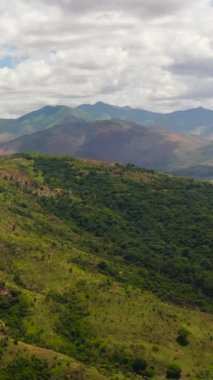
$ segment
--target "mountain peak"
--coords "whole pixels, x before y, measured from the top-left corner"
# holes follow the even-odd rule
[[[116,106],[105,103],[101,101],[97,102],[94,104],[95,109],[96,108],[101,109],[116,108]]]
[[[108,104],[101,101],[99,101],[94,104],[95,106],[100,105],[104,105],[102,106],[108,105]]]

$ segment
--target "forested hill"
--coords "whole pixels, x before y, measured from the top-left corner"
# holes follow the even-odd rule
[[[89,251],[102,260],[101,270],[121,281],[126,281],[138,286],[152,290],[162,297],[178,303],[187,303],[206,308],[210,308],[210,272],[212,261],[212,226],[213,186],[206,182],[182,179],[136,168],[132,165],[123,166],[116,164],[103,164],[99,162],[63,157],[54,157],[38,155],[20,155],[9,158],[0,159],[2,178],[11,178],[10,185],[21,187],[22,194],[30,190],[33,194],[33,199],[42,208],[42,212],[47,215],[54,215],[61,221],[69,223],[75,231],[81,238],[78,246]],[[18,209],[22,212],[31,214],[30,205],[26,205],[26,211],[21,211],[25,206],[18,205]],[[2,188],[2,196],[11,197],[10,192],[5,194]],[[22,182],[22,175],[27,177]]]
[[[213,187],[207,183],[196,182],[136,169],[134,166],[104,165],[97,163],[66,158],[49,158],[42,156],[34,156],[33,160],[34,166],[42,175],[44,182],[49,188],[60,188],[58,197],[44,197],[39,200],[45,212],[54,214],[61,219],[75,224],[75,228],[82,234],[81,246],[105,260],[105,270],[122,281],[127,280],[143,287],[149,288],[163,297],[178,302],[209,305],[207,298],[210,294],[209,284],[208,280],[211,266],[212,218]]]
[[[49,378],[56,379],[80,378],[67,376],[62,364],[72,357],[91,367],[85,367],[86,375],[82,379],[110,379],[115,375],[120,379],[141,379],[142,372],[148,378],[164,379],[169,370],[169,362],[178,362],[183,368],[183,379],[187,378],[187,373],[193,374],[195,379],[203,379],[200,374],[210,366],[210,343],[209,329],[212,307],[212,273],[213,187],[210,183],[179,178],[137,168],[132,165],[124,166],[66,157],[25,154],[0,158],[0,273],[1,277],[0,292],[0,322],[3,326],[0,333],[9,338],[9,352],[29,350],[34,353],[33,345],[57,352],[56,356],[63,353],[60,366],[57,360]],[[0,356],[3,360],[4,375],[0,375],[1,380],[8,379],[15,367],[5,367],[9,359],[4,344]],[[191,334],[191,345],[185,349],[177,335]],[[40,364],[31,361],[15,365],[33,368]],[[10,337],[22,342],[11,347]],[[39,356],[50,358],[52,354],[39,351]]]

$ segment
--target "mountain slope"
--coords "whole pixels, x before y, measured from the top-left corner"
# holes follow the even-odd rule
[[[165,379],[167,368],[173,362],[181,366],[182,374],[181,379],[208,379],[211,375],[211,315],[206,312],[212,305],[211,295],[212,239],[212,210],[213,188],[210,184],[181,179],[137,169],[133,167],[80,160],[67,157],[52,157],[36,155],[18,155],[0,158],[0,245],[1,249],[0,262],[0,315],[1,327],[0,366],[0,379],[16,378],[17,371],[31,371],[34,379],[38,367],[47,379],[113,379],[139,379],[153,375],[156,380]],[[187,345],[179,342],[184,330],[187,335]],[[48,362],[36,362],[32,355]]]
[[[102,102],[98,102],[94,105],[88,104],[84,104],[77,107],[76,106],[76,110],[84,115],[85,119],[89,117],[95,120],[118,119],[126,121],[129,121],[142,124],[148,124],[150,120],[154,120],[161,116],[161,114],[140,109],[134,109],[130,107],[120,107],[112,105],[107,104]]]
[[[74,109],[64,106],[46,106],[40,109],[15,120],[0,120],[0,153],[26,152],[30,151],[54,154],[67,154],[122,163],[132,163],[141,167],[153,168],[159,170],[173,172],[179,175],[191,176],[209,180],[213,180],[213,167],[212,163],[213,153],[211,148],[213,112],[202,108],[175,112],[168,114],[161,114],[128,107],[117,107],[100,102],[93,105],[82,105]],[[158,125],[162,128],[152,128]],[[146,130],[143,125],[147,126]]]
[[[92,122],[80,121],[67,123],[29,135],[23,136],[13,141],[6,143],[0,145],[0,153],[6,153],[35,152],[53,154],[68,154],[87,158],[111,161],[122,163],[132,163],[140,167],[152,168],[162,170],[173,170],[176,166],[176,162],[182,161],[192,152],[196,152],[196,150],[208,142],[197,137],[191,137],[178,134],[161,129],[147,128],[132,123],[115,120],[105,120]],[[177,167],[182,167],[182,164]]]
[[[188,152],[185,158],[180,160],[179,162],[174,165],[173,170],[174,174],[181,175],[191,177],[197,177],[208,180],[213,180],[213,143],[209,144],[199,148],[194,151]]]
[[[211,138],[213,138],[213,111],[206,109],[202,107],[198,107],[198,108],[187,110],[182,111],[178,111],[163,115],[163,117],[159,121],[159,125],[177,132],[186,133],[204,136]]]
[[[24,134],[29,134],[42,129],[49,128],[56,125],[68,123],[77,119],[86,121],[105,120],[119,119],[124,121],[137,123],[146,126],[159,127],[180,133],[191,134],[213,139],[213,111],[205,109],[201,107],[198,108],[164,114],[128,107],[119,107],[99,102],[93,105],[87,104],[81,105],[75,108],[71,108],[66,106],[46,106],[36,111],[30,113],[14,120],[0,119],[0,142],[8,141]]]
[[[8,141],[12,140],[17,137],[27,134],[31,134],[37,131],[43,130],[47,128],[50,128],[60,123],[69,122],[79,119],[73,114],[77,113],[71,108],[64,106],[46,106],[38,110],[34,111],[19,118],[14,120],[0,119],[0,142]]]
[[[100,102],[93,105],[82,105],[76,108],[77,110],[85,113],[85,116],[89,115],[96,119],[112,119],[116,118],[122,120],[134,122],[147,126],[160,127],[180,133],[199,135],[205,137],[213,138],[213,111],[205,109],[201,107],[182,111],[177,111],[170,113],[164,114],[152,112],[140,109],[135,109],[128,107],[121,107],[113,106]]]
[[[17,119],[17,122],[25,126],[29,125],[30,127],[34,127],[38,129],[41,128],[47,127],[49,128],[58,124],[61,122],[76,120],[76,119],[73,115],[73,109],[69,107],[61,105],[57,106],[46,106],[38,110],[32,112]]]

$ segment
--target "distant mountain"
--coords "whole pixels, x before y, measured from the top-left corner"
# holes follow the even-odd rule
[[[178,111],[171,113],[163,115],[159,118],[159,123],[158,121],[159,126],[172,130],[183,133],[188,133],[203,136],[208,136],[213,138],[213,111],[200,107],[198,108],[182,111]]]
[[[144,126],[153,127],[158,127],[181,133],[200,136],[206,138],[213,139],[213,111],[202,108],[203,107],[182,111],[178,111],[170,113],[164,114],[149,111],[141,109],[136,109],[129,107],[119,107],[99,102],[93,105],[86,104],[73,108],[61,105],[55,106],[46,106],[36,111],[32,112],[17,119],[12,120],[6,119],[0,119],[0,142],[8,141],[25,134],[30,134],[40,130],[46,129],[55,126],[78,120],[92,121],[99,120],[108,120],[117,119],[136,123]]]
[[[130,107],[121,107],[113,106],[100,102],[93,105],[86,104],[76,108],[80,111],[85,118],[89,116],[95,119],[112,119],[116,118],[121,120],[130,121],[147,126],[162,127],[179,133],[192,134],[213,138],[213,111],[200,107],[198,108],[164,114],[152,112],[140,109],[134,109]]]
[[[50,128],[63,122],[78,120],[75,116],[76,111],[71,108],[64,106],[58,106],[46,106],[38,110],[32,112],[21,117],[17,119],[12,120],[6,119],[0,119],[0,142],[9,141],[17,137],[22,135],[29,134],[48,128]]]
[[[67,120],[71,121],[72,120],[76,120],[76,117],[73,116],[73,112],[74,112],[72,108],[63,105],[60,105],[56,106],[46,106],[38,110],[32,112],[17,119],[18,123],[24,126],[35,127],[37,130],[42,128],[47,127],[49,128]]]
[[[0,142],[8,141],[15,138],[18,135],[20,135],[20,128],[16,120],[2,119],[0,119]]]
[[[179,134],[161,129],[143,127],[133,123],[116,120],[102,120],[90,122],[77,120],[28,135],[22,136],[12,141],[0,145],[0,153],[5,154],[12,153],[33,152],[53,154],[66,154],[84,157],[92,159],[111,161],[122,163],[132,163],[140,167],[162,170],[162,171],[177,169],[185,165],[189,155],[193,156],[197,150],[203,147],[207,142],[196,136],[188,136]]]
[[[179,176],[183,176],[193,178],[199,178],[205,180],[213,180],[213,167],[212,165],[208,165],[202,164],[200,165],[196,165],[189,167],[185,168],[181,168],[175,171],[174,172],[175,175]]]
[[[14,120],[4,119],[0,120],[0,153],[31,152],[58,154],[67,154],[122,163],[132,163],[140,167],[146,167],[164,171],[170,171],[182,175],[196,176],[207,179],[213,179],[213,151],[211,143],[213,139],[213,111],[201,108],[162,114],[129,107],[119,107],[99,102],[93,105],[86,104],[73,108],[61,105],[55,106],[46,106]]]
[[[99,102],[93,105],[85,104],[77,107],[76,110],[81,112],[85,119],[88,118],[92,118],[93,120],[114,119],[118,119],[127,121],[131,121],[136,123],[145,124],[150,121],[154,124],[154,120],[161,116],[161,114],[148,111],[140,109],[134,109],[130,107],[120,107],[107,104],[102,102]]]
[[[192,177],[198,177],[204,179],[213,179],[213,142],[209,144],[201,147],[193,151],[188,152],[186,156],[177,162],[174,167],[174,173],[178,175]]]

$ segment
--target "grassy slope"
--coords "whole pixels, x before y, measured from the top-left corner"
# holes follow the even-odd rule
[[[22,329],[17,329],[14,323],[2,328],[0,334],[9,336],[9,345],[5,351],[1,363],[1,367],[16,356],[18,350],[49,359],[55,378],[65,370],[74,373],[73,378],[78,378],[80,371],[84,379],[129,379],[138,377],[125,363],[132,355],[145,357],[149,364],[155,367],[155,379],[164,379],[167,365],[171,362],[178,362],[183,370],[183,378],[198,378],[198,374],[208,369],[211,362],[211,338],[213,333],[210,329],[211,315],[197,310],[179,306],[161,301],[151,293],[145,290],[147,283],[137,284],[134,263],[126,263],[108,255],[107,244],[105,253],[98,251],[98,243],[102,244],[101,238],[77,224],[75,218],[62,218],[56,207],[55,214],[50,209],[62,198],[66,198],[66,194],[61,188],[63,183],[64,190],[69,184],[69,176],[65,177],[62,168],[66,168],[67,162],[75,167],[75,183],[91,170],[108,171],[114,180],[125,177],[134,194],[134,185],[139,183],[148,184],[151,192],[157,192],[156,184],[167,177],[155,174],[112,166],[106,166],[69,159],[58,159],[58,170],[54,175],[52,161],[57,168],[55,159],[35,156],[31,159],[19,156],[1,160],[0,179],[0,245],[1,249],[0,262],[1,279],[5,281],[8,287],[19,289],[28,306],[27,312],[23,319]],[[190,332],[190,344],[186,347],[180,346],[176,341],[178,330],[185,326]],[[61,322],[78,309],[77,319],[71,320],[77,331],[69,339],[67,335],[67,325]],[[200,192],[204,204],[211,188],[207,186],[195,184],[193,190]],[[82,203],[82,194],[77,186],[76,190],[73,183],[73,189],[68,192],[74,203]],[[112,262],[113,271],[110,276],[103,264],[103,255],[106,263]],[[11,342],[10,337],[17,337],[22,343],[15,345]],[[135,274],[125,280],[122,271]],[[180,187],[193,182],[177,180]],[[98,190],[94,200],[96,205],[100,202]],[[56,201],[46,204],[51,195]],[[56,178],[61,186],[55,190]],[[81,366],[71,357],[85,363]],[[43,196],[37,197],[38,188]],[[202,374],[200,378],[207,379],[207,375]],[[117,173],[122,170],[122,176]],[[94,255],[92,248],[96,250]]]

